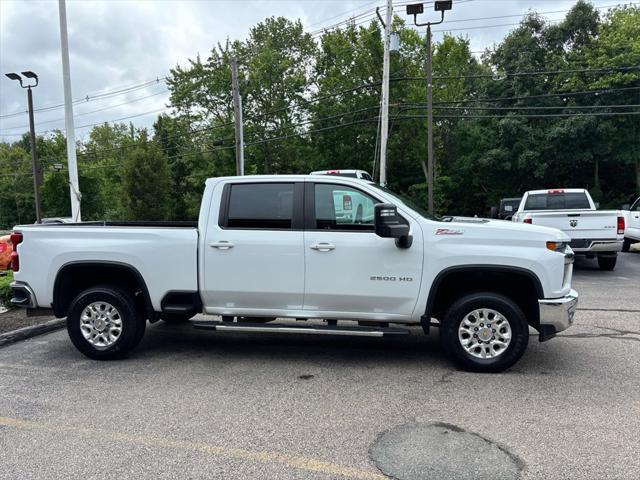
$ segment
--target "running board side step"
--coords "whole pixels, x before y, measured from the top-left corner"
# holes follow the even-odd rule
[[[359,336],[374,337],[383,337],[409,335],[411,331],[401,328],[380,328],[374,327],[307,325],[268,324],[256,323],[240,323],[209,321],[193,321],[192,324],[194,328],[199,329],[214,330],[224,332],[276,333],[324,335]]]

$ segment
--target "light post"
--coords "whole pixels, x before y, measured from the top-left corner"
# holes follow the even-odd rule
[[[36,223],[41,223],[42,215],[41,216],[40,197],[39,187],[40,185],[40,179],[36,148],[36,142],[34,122],[32,88],[35,88],[38,84],[38,77],[33,71],[23,71],[22,74],[27,79],[35,80],[35,84],[25,85],[23,83],[23,79],[18,73],[7,73],[6,75],[9,79],[19,81],[21,87],[27,89],[30,138],[32,164],[34,191],[36,218]]]
[[[432,59],[431,36],[431,26],[443,23],[444,19],[444,12],[452,9],[452,0],[442,0],[434,2],[434,11],[441,11],[441,19],[437,22],[417,23],[417,15],[424,13],[424,8],[423,3],[407,5],[406,9],[407,15],[413,15],[415,27],[427,26],[426,45],[427,54],[426,65],[427,87],[427,121],[428,125],[427,146],[427,177],[428,199],[428,212],[434,214],[434,201],[433,197],[434,181],[433,135],[433,110],[432,87]]]

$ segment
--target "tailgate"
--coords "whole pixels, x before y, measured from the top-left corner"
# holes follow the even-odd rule
[[[526,212],[532,219],[532,224],[546,226],[559,229],[566,233],[573,239],[608,240],[617,240],[617,213],[613,211],[577,211],[573,212]]]

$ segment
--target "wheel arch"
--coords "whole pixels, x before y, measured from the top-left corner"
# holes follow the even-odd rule
[[[544,291],[539,277],[532,271],[525,268],[513,266],[483,265],[465,265],[445,268],[437,275],[432,284],[427,299],[427,303],[425,311],[425,318],[436,317],[441,317],[448,306],[461,297],[470,293],[485,291],[490,291],[502,294],[511,298],[519,305],[525,314],[530,325],[536,328],[539,326],[539,312],[537,300],[544,298]]]
[[[154,310],[146,283],[143,277],[135,267],[126,263],[114,261],[75,261],[64,264],[58,271],[54,282],[52,307],[56,317],[61,318],[66,316],[72,301],[80,291],[99,285],[112,284],[126,287],[135,294],[137,307],[141,309],[149,319],[155,319],[158,315]],[[90,273],[90,281],[79,277]]]

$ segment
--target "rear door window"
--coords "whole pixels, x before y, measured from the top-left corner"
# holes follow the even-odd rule
[[[222,226],[229,228],[274,229],[292,229],[293,211],[294,183],[264,183],[262,184],[234,184],[230,186],[230,190],[226,217]]]

